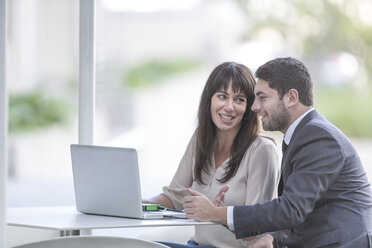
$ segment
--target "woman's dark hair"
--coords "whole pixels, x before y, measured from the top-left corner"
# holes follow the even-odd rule
[[[232,62],[226,62],[214,68],[207,81],[202,94],[199,106],[198,115],[198,126],[196,131],[195,152],[195,163],[194,172],[195,180],[201,184],[205,184],[202,179],[202,172],[209,173],[209,170],[212,166],[212,158],[216,135],[216,127],[212,120],[211,113],[211,101],[212,97],[217,91],[222,89],[226,90],[231,82],[233,91],[243,93],[247,99],[246,109],[242,119],[241,126],[233,142],[232,150],[230,154],[230,159],[223,178],[217,179],[222,183],[226,182],[236,174],[242,159],[247,149],[257,137],[259,127],[257,114],[250,109],[254,101],[254,89],[256,82],[251,70],[244,65]]]

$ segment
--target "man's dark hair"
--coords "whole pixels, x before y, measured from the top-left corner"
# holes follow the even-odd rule
[[[313,84],[308,70],[302,62],[293,58],[289,57],[287,58],[277,58],[266,63],[258,68],[255,74],[257,78],[267,81],[271,89],[276,89],[281,99],[290,89],[297,89],[299,96],[299,101],[303,104],[307,106],[313,106]]]

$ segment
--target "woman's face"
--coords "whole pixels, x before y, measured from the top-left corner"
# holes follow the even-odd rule
[[[229,132],[234,131],[235,135],[237,133],[241,125],[241,122],[246,109],[247,101],[246,97],[243,93],[239,92],[234,93],[232,89],[232,85],[230,82],[226,91],[223,88],[219,90],[212,96],[211,101],[211,108],[210,108],[212,120],[217,128],[218,131],[222,131]]]

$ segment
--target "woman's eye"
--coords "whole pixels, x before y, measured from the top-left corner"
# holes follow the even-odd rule
[[[225,99],[227,97],[223,94],[220,94],[216,96],[221,99]]]
[[[235,100],[239,103],[244,103],[246,101],[245,98],[238,98]]]

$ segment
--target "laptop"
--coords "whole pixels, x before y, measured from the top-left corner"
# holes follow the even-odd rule
[[[82,213],[144,219],[181,218],[186,218],[186,214],[181,211],[172,211],[167,209],[156,211],[143,211],[140,182],[137,153],[136,149],[130,148],[108,147],[103,146],[83,145],[72,144],[70,147],[75,193],[76,206],[78,211]]]

